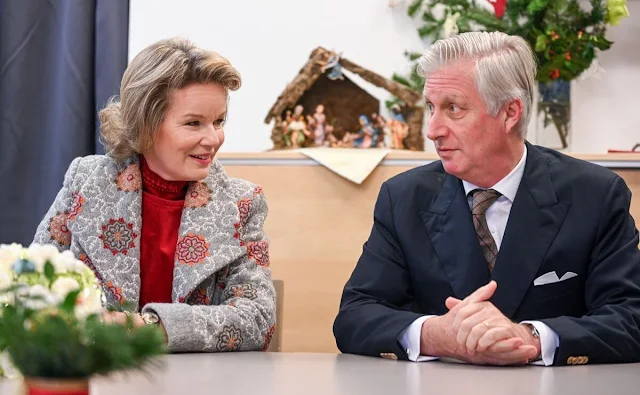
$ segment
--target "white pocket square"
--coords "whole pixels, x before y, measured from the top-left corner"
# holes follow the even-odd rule
[[[567,272],[559,279],[555,271],[553,271],[542,275],[534,280],[534,286],[538,286],[555,283],[561,282],[577,276],[577,274],[573,272]]]

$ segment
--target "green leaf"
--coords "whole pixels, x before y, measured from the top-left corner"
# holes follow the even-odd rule
[[[607,40],[604,36],[600,36],[602,37],[597,38],[596,45],[597,48],[601,50],[606,50],[610,49],[610,48],[613,43],[614,42]]]
[[[44,269],[44,274],[47,279],[51,282],[54,280],[55,276],[55,269],[52,263],[48,260],[45,262]]]
[[[575,73],[577,70],[577,69],[572,62],[568,61],[565,61],[564,63],[565,67]]]
[[[61,309],[69,313],[73,313],[76,303],[77,298],[80,292],[80,290],[76,290],[67,294],[67,295],[61,305]]]
[[[394,98],[390,100],[386,100],[385,103],[386,108],[390,109],[395,105],[404,106],[404,102],[398,98],[394,97]]]
[[[409,16],[414,17],[417,12],[421,7],[424,0],[413,0],[413,2],[409,5],[408,10],[407,12]]]
[[[438,24],[435,24],[431,25],[425,25],[418,29],[418,32],[421,38],[425,38],[426,37],[431,36],[441,28],[442,27]]]
[[[419,92],[420,94],[423,90],[424,84],[424,78],[420,75],[415,72],[411,74],[411,84],[409,87],[415,91]]]
[[[413,62],[414,61],[420,58],[423,54],[419,52],[406,52],[405,55],[409,60]]]
[[[406,86],[410,86],[411,85],[408,79],[398,74],[394,73],[392,77],[392,80]]]
[[[545,9],[547,6],[549,2],[549,0],[534,0],[529,3],[527,10],[529,14],[534,14]]]
[[[509,24],[508,20],[502,19],[497,18],[494,13],[487,10],[476,7],[477,8],[470,9],[465,15],[467,20],[472,21],[479,25],[484,26],[483,30],[490,31],[505,31],[509,30]]]
[[[547,36],[541,34],[539,35],[538,35],[536,39],[535,50],[537,52],[542,52],[547,48],[547,44],[546,39],[547,41]]]
[[[433,23],[437,22],[436,18],[429,12],[425,12],[422,16],[423,21],[427,22],[431,22]]]
[[[583,52],[583,57],[586,59],[593,59],[595,56],[595,51],[593,47],[594,46],[586,46],[584,51]]]

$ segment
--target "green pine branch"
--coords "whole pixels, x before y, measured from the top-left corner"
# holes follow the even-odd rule
[[[7,350],[15,367],[26,377],[59,378],[84,378],[126,369],[144,370],[156,366],[156,357],[165,353],[164,335],[159,328],[150,326],[133,328],[123,325],[112,325],[104,323],[96,315],[83,320],[76,318],[74,314],[75,297],[69,297],[61,305],[57,311],[33,311],[9,305],[0,308],[0,349]]]
[[[477,8],[469,9],[465,16],[469,20],[477,24],[482,26],[484,31],[507,31],[509,28],[509,24],[508,20],[502,19],[497,18],[493,13],[485,9]]]

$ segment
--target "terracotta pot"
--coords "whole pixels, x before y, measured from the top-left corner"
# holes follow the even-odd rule
[[[89,395],[89,379],[61,379],[49,378],[45,379],[41,378],[25,378],[24,383],[26,391],[25,392],[26,395]]]

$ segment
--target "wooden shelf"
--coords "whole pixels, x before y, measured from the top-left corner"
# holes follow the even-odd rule
[[[280,151],[219,153],[217,156],[224,165],[254,166],[259,165],[292,166],[309,166],[318,165],[316,162],[299,152],[292,150],[278,150]],[[640,154],[630,153],[599,154],[579,153],[570,153],[567,155],[610,168],[640,169]],[[380,165],[383,166],[415,166],[429,163],[439,159],[437,153],[397,150],[391,150]]]

